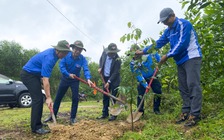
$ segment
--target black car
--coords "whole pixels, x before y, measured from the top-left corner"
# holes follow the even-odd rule
[[[32,103],[32,99],[29,92],[28,91],[27,87],[20,81],[15,81],[9,78],[8,77],[1,74],[0,75],[0,105],[7,105],[11,108],[16,107],[30,107]],[[44,103],[46,98],[45,95],[44,90],[42,90],[43,96],[43,97]]]

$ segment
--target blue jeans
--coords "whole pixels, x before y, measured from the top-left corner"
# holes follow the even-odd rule
[[[154,93],[158,94],[162,94],[161,85],[158,79],[153,79],[153,81],[151,85],[151,89],[152,89]],[[145,87],[140,84],[139,84],[137,88],[138,91],[137,104],[138,107],[140,103],[143,95],[145,94],[145,89],[146,91]],[[153,110],[155,111],[159,111],[160,101],[161,103],[161,97],[159,96],[154,96]],[[140,112],[144,112],[144,100],[143,103],[139,110]],[[149,79],[145,81],[147,81],[148,84],[150,80]]]
[[[71,114],[70,118],[74,119],[75,118],[76,118],[77,111],[78,107],[79,97],[79,81],[67,78],[62,77],[61,81],[60,82],[58,90],[56,96],[53,107],[54,112],[55,116],[57,115],[60,105],[61,101],[68,89],[70,87],[72,91],[72,99]]]

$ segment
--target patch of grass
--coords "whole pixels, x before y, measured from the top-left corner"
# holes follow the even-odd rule
[[[4,126],[4,128],[10,129],[14,129],[16,127],[25,127],[27,126],[26,123],[27,122],[29,121],[30,111],[32,109],[28,108],[15,108],[11,109],[9,108],[5,108],[0,110],[1,117],[0,118],[0,126]]]
[[[175,119],[176,119],[180,112],[180,104],[178,103],[173,104],[169,101],[162,104],[170,106],[161,106],[162,115],[155,115],[152,110],[152,104],[148,105],[146,101],[145,115],[141,119],[141,121],[144,121],[145,126],[141,128],[140,127],[141,131],[136,132],[129,131],[124,133],[123,137],[119,138],[119,140],[175,140],[214,140],[220,140],[224,139],[224,109],[220,107],[218,108],[220,109],[215,111],[211,108],[216,108],[221,104],[211,104],[214,106],[208,108],[213,112],[208,113],[204,108],[205,115],[198,125],[192,128],[185,128],[183,124],[178,125],[174,123]],[[30,114],[31,108],[16,108],[12,109],[8,108],[0,108],[0,139],[2,134],[9,132],[19,132],[31,139],[47,139],[49,135],[41,136],[36,136],[30,133]],[[101,115],[102,111],[102,101],[99,102],[95,101],[79,102],[79,106],[77,114],[77,119],[80,120],[84,119],[89,120],[94,120]],[[71,102],[62,102],[59,111],[58,119],[58,123],[64,124],[69,123],[70,112],[71,108]],[[116,120],[121,121],[126,121],[126,119],[130,113],[129,109],[125,110],[127,111],[122,111]],[[50,112],[46,105],[44,105],[43,115],[42,119],[47,118]],[[108,120],[102,120],[101,123],[108,123]],[[174,97],[170,100],[175,101],[177,97]],[[168,98],[172,95],[167,95],[163,98]]]

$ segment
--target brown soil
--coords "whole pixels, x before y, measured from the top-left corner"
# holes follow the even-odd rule
[[[4,130],[6,129],[0,127],[0,140],[10,139],[15,140],[21,140],[19,139],[28,140],[36,139],[53,140],[113,140],[119,138],[120,136],[121,138],[124,133],[132,130],[131,124],[126,121],[127,120],[122,120],[118,118],[117,120],[110,122],[107,120],[99,120],[88,118],[83,118],[79,120],[78,121],[74,126],[69,125],[69,119],[70,113],[59,113],[58,116],[58,122],[55,126],[53,123],[48,124],[49,127],[51,131],[51,133],[44,135],[41,136],[36,134],[31,133],[30,130],[24,130],[24,128],[18,127],[14,127],[13,130]],[[144,126],[145,122],[141,121],[139,121],[134,123],[134,131],[140,133]],[[23,124],[26,125],[28,124]]]
[[[49,137],[46,139],[50,140],[54,140],[58,139],[63,140],[69,140],[67,139],[74,140],[112,140],[122,136],[124,133],[131,130],[131,124],[129,124],[123,121],[118,121],[110,122],[94,120],[81,120],[73,126],[65,125],[59,125],[51,126],[51,133]],[[141,131],[142,128],[144,124],[141,122],[136,122],[135,125],[135,131]]]

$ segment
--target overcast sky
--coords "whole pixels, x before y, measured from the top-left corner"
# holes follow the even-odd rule
[[[103,46],[107,47],[111,42],[116,43],[121,52],[117,53],[121,56],[128,49],[129,45],[128,43],[122,43],[119,41],[121,36],[130,31],[127,26],[128,21],[132,23],[143,31],[142,38],[143,39],[150,37],[158,40],[160,31],[166,27],[162,24],[156,24],[159,19],[159,14],[162,9],[166,7],[169,7],[173,9],[177,17],[183,18],[184,10],[181,9],[181,5],[178,0],[48,0],[64,15],[62,15],[46,0],[0,0],[0,40],[14,41],[20,44],[23,48],[28,49],[38,48],[41,51],[51,47],[51,45],[56,45],[59,40],[67,40],[70,44],[77,40],[82,40],[87,51],[82,53],[83,55],[91,58],[91,60],[98,63],[101,54],[103,50]],[[73,25],[64,17],[65,15],[73,24]]]

